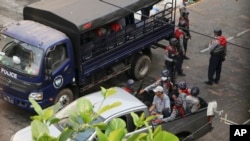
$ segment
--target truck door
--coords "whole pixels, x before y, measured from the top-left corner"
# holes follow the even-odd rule
[[[53,83],[53,87],[55,87],[51,89],[59,89],[66,85],[70,83],[72,83],[72,78],[74,77],[73,64],[70,59],[69,54],[67,50],[66,44],[57,44],[59,45],[55,45],[47,54],[47,58],[49,58],[49,64],[47,61],[46,69],[51,71],[49,74],[50,79]]]

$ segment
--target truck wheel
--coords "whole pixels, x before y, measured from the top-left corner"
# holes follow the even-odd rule
[[[57,94],[55,101],[55,105],[58,101],[60,104],[60,109],[65,107],[67,105],[73,101],[73,92],[71,90],[67,88],[68,89],[64,89],[60,91],[58,95]]]
[[[138,55],[133,61],[131,67],[131,73],[130,73],[134,79],[139,80],[145,77],[148,73],[151,65],[151,61],[149,56],[143,55]]]

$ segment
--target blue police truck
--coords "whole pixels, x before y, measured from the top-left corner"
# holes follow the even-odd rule
[[[127,72],[135,79],[141,79],[146,76],[150,69],[151,63],[151,48],[155,48],[158,41],[172,37],[174,32],[175,16],[175,2],[166,3],[162,10],[158,11],[149,17],[145,16],[142,20],[134,18],[135,12],[151,7],[160,0],[76,0],[72,1],[64,0],[42,0],[24,7],[23,12],[23,20],[8,24],[2,28],[1,32],[0,73],[0,96],[6,101],[27,110],[34,110],[28,100],[29,96],[33,98],[44,108],[60,101],[62,107],[66,105],[76,98],[86,90],[119,74]]]

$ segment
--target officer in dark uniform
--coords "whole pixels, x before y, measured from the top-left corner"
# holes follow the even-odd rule
[[[182,31],[183,30],[185,34],[184,35],[183,43],[184,51],[184,59],[189,59],[189,57],[187,57],[186,52],[187,52],[188,40],[191,39],[191,35],[189,29],[189,13],[186,9],[185,11],[183,11],[179,19],[179,23],[182,27]],[[180,24],[184,21],[185,24]]]
[[[222,35],[222,30],[220,29],[215,29],[214,32],[215,39],[209,43],[209,44],[208,48],[205,49],[200,51],[201,53],[205,52],[209,50],[210,52],[210,56],[208,72],[208,81],[205,82],[206,84],[211,85],[213,84],[213,82],[217,84],[219,82],[221,73],[222,65],[222,63],[225,59],[227,47],[227,41],[225,37],[223,36]],[[216,72],[215,79],[213,77]]]
[[[172,83],[173,81],[174,83],[175,75],[175,68],[177,61],[178,50],[177,49],[178,44],[179,44],[177,39],[175,38],[171,38],[170,41],[170,45],[168,46],[166,46],[164,57],[165,61],[165,63],[167,70],[169,70]]]
[[[177,60],[176,69],[178,76],[185,76],[185,73],[184,75],[182,67],[183,63],[183,60],[185,55],[184,48],[184,38],[186,37],[186,33],[183,30],[184,27],[185,29],[185,23],[186,25],[185,21],[181,21],[180,23],[179,21],[178,27],[180,27],[176,29],[174,35],[175,33],[175,37],[178,41],[177,50],[178,51]]]

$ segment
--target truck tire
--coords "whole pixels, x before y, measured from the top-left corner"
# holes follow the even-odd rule
[[[72,102],[74,97],[73,98],[73,93],[70,89],[66,88],[67,89],[62,89],[58,94],[56,97],[54,104],[56,104],[58,101],[60,104],[60,109],[65,107],[67,105]]]
[[[145,55],[138,55],[133,61],[131,65],[131,69],[130,72],[131,75],[135,80],[139,80],[144,78],[148,73],[151,66],[151,60],[149,56]]]

